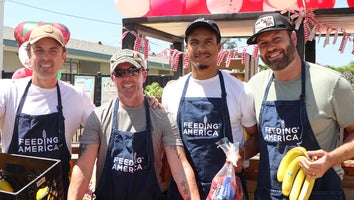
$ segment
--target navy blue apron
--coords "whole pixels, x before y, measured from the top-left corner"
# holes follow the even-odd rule
[[[62,111],[62,106],[60,89],[58,83],[56,84],[57,91],[58,107],[57,105],[58,112],[42,115],[30,115],[22,113],[23,106],[28,93],[29,88],[33,80],[30,80],[21,99],[16,115],[13,135],[8,153],[50,158],[61,160],[62,172],[62,177],[64,189],[64,196],[66,197],[69,184],[69,177],[68,179],[71,155],[67,147],[65,136],[65,132],[64,117]]]
[[[146,125],[146,130],[138,132],[132,132],[122,131],[117,129],[117,116],[119,104],[118,99],[116,100],[113,112],[112,129],[110,138],[104,167],[100,181],[95,192],[96,198],[98,200],[138,200],[142,199],[151,200],[155,200],[160,198],[161,191],[158,183],[154,165],[154,158],[152,142],[152,136],[150,118],[148,100],[144,98]]]
[[[227,106],[225,86],[221,71],[218,72],[221,88],[221,98],[199,97],[185,97],[186,92],[189,84],[190,75],[187,79],[182,93],[177,116],[177,120],[186,153],[187,158],[193,169],[195,174],[201,199],[206,199],[207,196],[210,190],[212,180],[217,173],[223,166],[226,160],[226,155],[222,150],[217,148],[216,142],[225,137],[229,138],[229,141],[233,141],[232,133],[228,108]],[[171,181],[168,193],[168,199],[182,199],[179,193],[175,182],[172,179]],[[237,173],[237,175],[243,182],[244,193],[247,194],[246,186],[243,177],[243,173]]]
[[[305,63],[302,61],[301,90],[301,94],[299,100],[283,101],[267,101],[267,98],[270,86],[274,78],[274,73],[269,81],[264,95],[259,118],[259,131],[262,135],[259,139],[260,143],[260,159],[258,181],[255,199],[269,200],[270,199],[289,199],[282,195],[281,186],[281,182],[277,182],[277,170],[280,162],[288,150],[296,146],[302,146],[309,150],[318,150],[320,147],[311,128],[307,115],[305,100]],[[342,188],[341,179],[332,167],[321,178],[316,179],[313,191],[310,197],[311,200],[334,200],[345,199],[344,193]]]

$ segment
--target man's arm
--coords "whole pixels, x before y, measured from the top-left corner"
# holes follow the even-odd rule
[[[98,152],[98,144],[80,144],[79,151],[79,157],[77,161],[77,162],[73,168],[71,179],[68,192],[68,200],[82,200],[87,189],[88,189],[92,174],[95,162]]]
[[[194,199],[200,199],[199,193],[196,181],[194,172],[186,157],[184,150],[182,146],[166,146],[165,149],[168,162],[174,179],[176,183],[180,193],[184,200],[185,199],[189,199],[187,200]]]
[[[347,134],[344,138],[343,144],[336,149],[331,152],[329,152],[329,156],[333,158],[332,166],[333,166],[337,164],[341,164],[342,162],[351,158],[354,157],[354,123],[344,129]]]
[[[245,142],[243,146],[243,147],[240,148],[240,155],[242,156],[244,160],[247,159],[248,159],[258,154],[259,152],[259,148],[258,133],[258,129],[257,125],[256,125],[249,127],[245,127],[245,130],[248,136],[248,138]]]
[[[322,177],[325,172],[332,167],[338,164],[341,164],[342,162],[351,158],[354,156],[354,123],[344,129],[348,133],[344,139],[343,144],[332,151],[328,152],[323,150],[311,151],[306,152],[310,158],[316,158],[311,160],[309,159],[304,159],[299,162],[300,166],[304,169],[306,174],[315,178]]]
[[[259,153],[258,133],[258,129],[257,125],[255,125],[253,126],[244,128],[248,137],[243,146],[239,148],[239,151],[237,155],[236,154],[237,162],[237,166],[234,166],[234,169],[236,173],[238,173],[242,171],[243,167],[243,161],[248,159]],[[227,158],[226,157],[226,162],[230,162],[231,161]]]

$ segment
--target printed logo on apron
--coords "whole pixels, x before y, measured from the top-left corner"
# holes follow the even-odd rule
[[[273,142],[298,141],[296,142],[300,141],[298,133],[299,135],[300,131],[300,127],[296,126],[291,127],[287,127],[284,120],[280,120],[281,127],[264,126],[264,140],[268,142]]]
[[[43,129],[42,132],[42,137],[28,138],[19,138],[19,142],[18,153],[24,153],[22,154],[31,153],[35,153],[48,152],[59,151],[59,138],[57,137],[47,137],[47,134],[45,129]]]
[[[138,157],[136,156],[136,152],[134,152],[134,159],[130,159],[125,157],[121,157],[117,156],[113,158],[113,163],[112,170],[128,173],[135,173],[136,171],[143,170],[143,161],[145,160],[144,157]]]
[[[219,137],[219,132],[221,127],[221,123],[214,123],[207,119],[209,118],[205,115],[203,118],[203,122],[192,122],[184,121],[182,125],[183,132],[181,133],[184,135],[194,136],[205,137]]]

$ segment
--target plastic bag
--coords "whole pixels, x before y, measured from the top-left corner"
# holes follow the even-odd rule
[[[233,165],[237,166],[237,160],[235,156],[235,152],[238,152],[238,143],[234,144],[229,142],[227,138],[224,138],[216,143],[224,152],[228,158],[232,163],[225,163],[223,166],[215,176],[212,181],[210,191],[207,197],[207,200],[242,200],[244,196],[241,181],[235,174]]]

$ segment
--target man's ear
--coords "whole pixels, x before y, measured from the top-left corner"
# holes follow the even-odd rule
[[[143,76],[143,80],[144,84],[147,78],[147,75],[148,71],[146,70],[142,70]]]
[[[218,51],[220,52],[222,47],[221,43],[222,42],[218,43]]]
[[[65,50],[62,55],[63,62],[65,62],[65,60],[67,56],[67,52]]]
[[[292,31],[291,35],[291,39],[294,45],[297,46],[297,36],[295,31]]]

